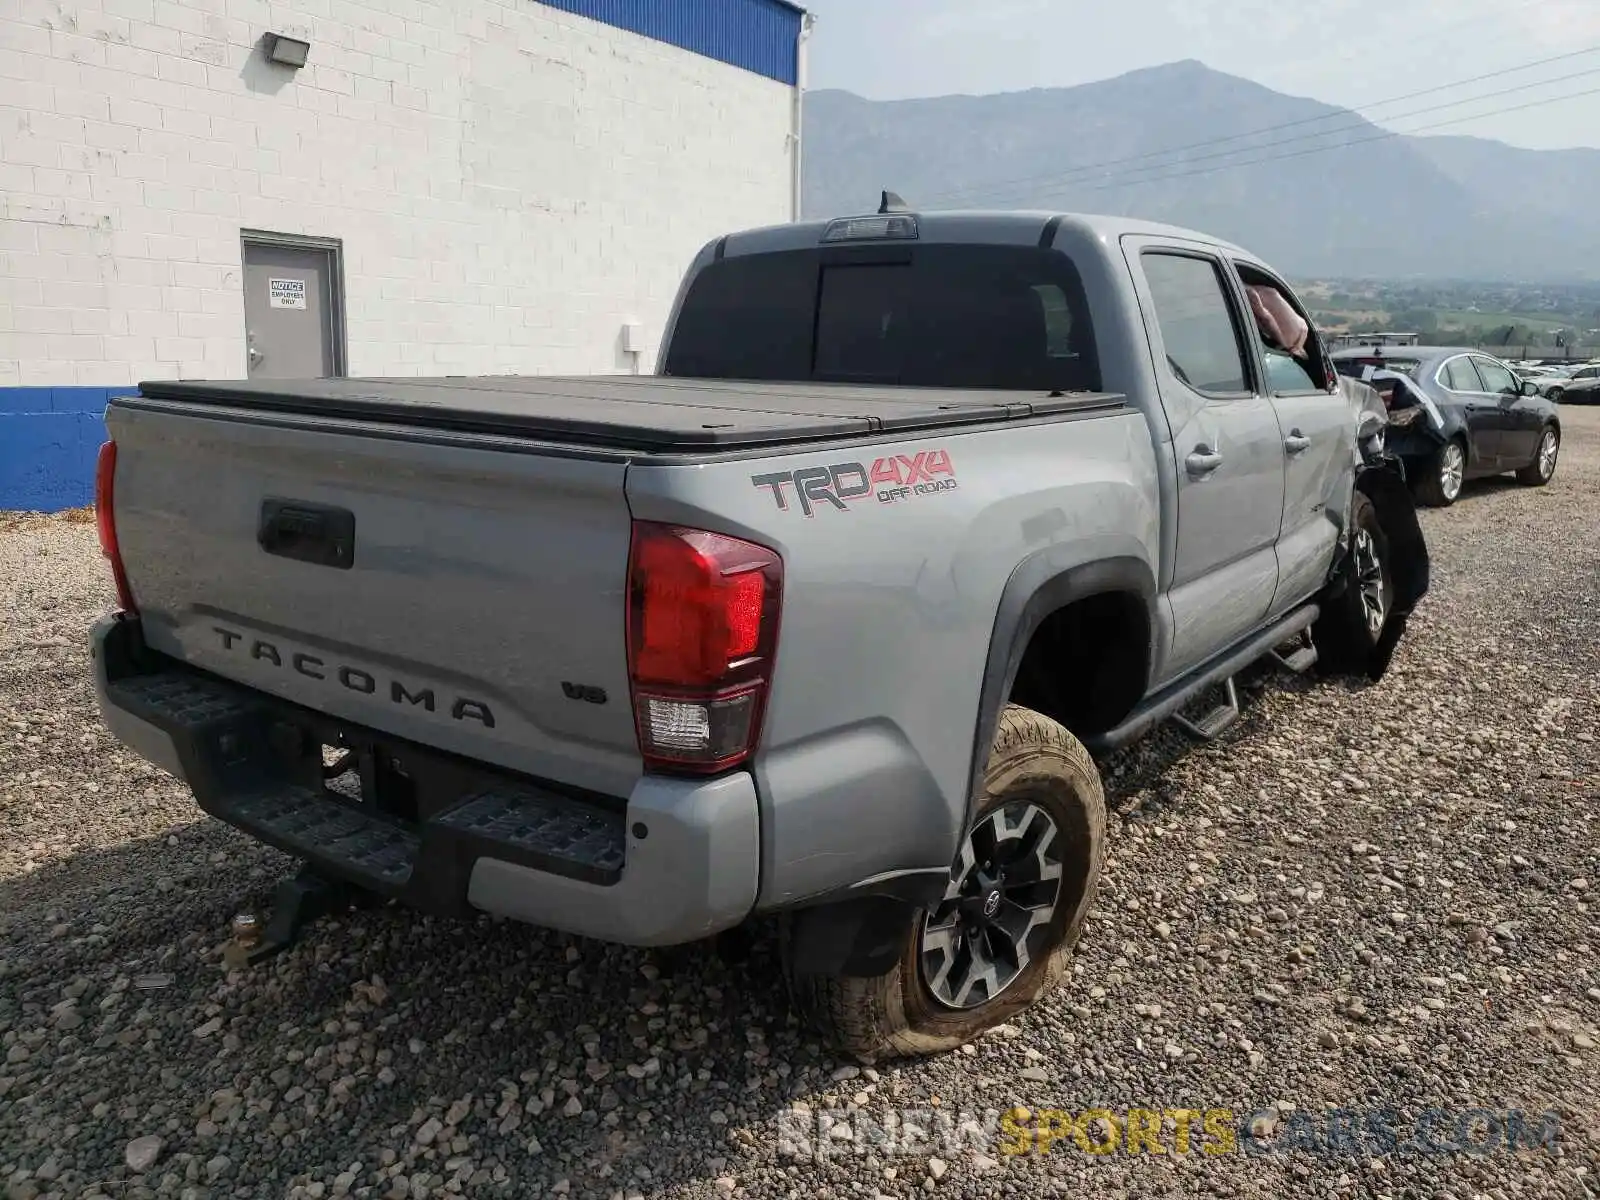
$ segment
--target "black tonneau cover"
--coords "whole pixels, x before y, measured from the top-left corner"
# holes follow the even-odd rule
[[[818,383],[766,383],[653,376],[336,378],[300,380],[148,382],[139,385],[145,398],[287,413],[371,420],[450,431],[506,435],[649,453],[737,449],[1120,408],[1124,398],[1112,394],[950,390]]]

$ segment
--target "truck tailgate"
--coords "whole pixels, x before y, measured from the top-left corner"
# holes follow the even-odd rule
[[[629,699],[625,638],[625,582],[630,532],[622,457],[570,455],[555,447],[403,431],[217,406],[134,399],[111,406],[106,423],[117,445],[116,516],[121,552],[151,648],[284,699],[404,738],[523,772],[614,795],[627,795],[641,771]]]

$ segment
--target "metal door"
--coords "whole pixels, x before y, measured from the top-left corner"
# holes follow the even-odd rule
[[[1470,355],[1463,354],[1447,360],[1436,372],[1435,380],[1449,392],[1451,401],[1457,406],[1468,433],[1468,457],[1465,466],[1467,475],[1482,474],[1491,470],[1498,456],[1498,402],[1486,389]]]
[[[1283,443],[1285,459],[1285,488],[1281,530],[1277,544],[1278,584],[1269,615],[1278,617],[1315,594],[1326,581],[1327,570],[1346,519],[1354,472],[1352,442],[1353,420],[1348,403],[1303,303],[1288,285],[1257,263],[1235,260],[1236,280],[1243,287],[1247,271],[1251,282],[1270,282],[1311,327],[1307,338],[1308,361],[1297,366],[1293,357],[1269,352],[1254,321],[1246,322],[1264,390],[1271,398]],[[1317,386],[1317,363],[1328,363],[1322,370],[1328,386]]]
[[[1281,529],[1285,490],[1285,451],[1271,399],[1260,393],[1246,359],[1242,315],[1221,261],[1205,246],[1131,237],[1123,239],[1153,353],[1156,380],[1173,436],[1177,481],[1177,546],[1169,600],[1174,626],[1170,654],[1158,673],[1162,684],[1240,639],[1263,621],[1277,586],[1276,543]]]
[[[1521,395],[1521,381],[1508,367],[1484,356],[1474,356],[1474,363],[1495,406],[1493,410],[1496,428],[1495,453],[1498,465],[1505,467],[1524,467],[1533,461],[1543,426],[1542,418]]]
[[[283,379],[325,377],[343,374],[340,337],[337,248],[245,239],[243,250],[248,373],[251,378]]]

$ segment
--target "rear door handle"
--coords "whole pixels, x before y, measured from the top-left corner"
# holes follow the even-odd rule
[[[1297,430],[1293,430],[1285,439],[1285,448],[1290,455],[1297,455],[1308,449],[1311,444],[1311,440],[1303,435]]]
[[[1199,445],[1188,455],[1185,461],[1186,468],[1191,477],[1197,478],[1206,476],[1214,472],[1222,465],[1223,456],[1204,445]]]

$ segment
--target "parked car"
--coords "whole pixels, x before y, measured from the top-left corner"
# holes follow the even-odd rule
[[[1529,370],[1519,370],[1517,374],[1534,385],[1537,394],[1558,400],[1572,373],[1576,368],[1570,365],[1557,366],[1549,365],[1541,365]]]
[[[1568,403],[1600,403],[1600,364],[1589,363],[1572,369],[1561,380],[1552,382],[1541,388],[1542,394],[1553,401]]]
[[[1332,356],[1340,373],[1358,379],[1390,372],[1410,384],[1379,379],[1389,412],[1388,448],[1401,458],[1421,500],[1434,507],[1454,504],[1466,480],[1514,471],[1519,483],[1542,487],[1554,477],[1560,448],[1561,426],[1557,407],[1531,380],[1519,380],[1507,364],[1483,352],[1463,347],[1365,347],[1337,352]]]
[[[1380,676],[1427,582],[1427,553],[1374,388],[1338,376],[1283,277],[1241,248],[1171,227],[1099,217],[905,213],[886,201],[882,214],[719,237],[693,261],[668,324],[658,376],[148,382],[109,406],[97,508],[122,610],[93,635],[100,706],[115,735],[189,784],[203,810],[309,864],[281,886],[268,946],[349,888],[446,914],[490,913],[629,945],[679,945],[780,913],[791,994],[836,1046],[865,1058],[951,1049],[1027,1006],[1061,978],[1097,891],[1107,815],[1093,751],[1123,746],[1169,717],[1208,740],[1240,716],[1232,676],[1271,653],[1287,667]],[[1202,715],[1181,711],[1220,685],[1228,698]]]

